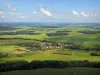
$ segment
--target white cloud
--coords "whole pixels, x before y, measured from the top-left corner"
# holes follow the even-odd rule
[[[3,18],[4,16],[4,12],[0,11],[0,18]]]
[[[3,15],[1,16],[0,17],[0,18],[4,18],[6,16]]]
[[[11,8],[13,7],[9,8],[13,11],[16,11],[16,8]]]
[[[98,15],[94,13],[90,14],[86,14],[83,12],[79,13],[81,14],[81,16],[87,17],[92,16],[96,16]]]
[[[10,15],[18,15],[15,13],[9,12]]]
[[[48,16],[53,17],[53,16],[49,11],[45,10],[43,9],[45,8],[40,7],[40,11],[44,14]]]
[[[3,16],[0,16],[0,18],[4,18],[6,16],[1,15]]]
[[[26,17],[24,16],[20,16],[21,19],[24,19]]]
[[[4,2],[4,3],[8,8],[8,9],[12,11],[16,11],[16,8],[12,7],[8,2]]]
[[[34,14],[36,14],[36,12],[31,12]]]
[[[15,17],[19,17],[20,15],[15,13],[9,12],[9,15]]]
[[[14,18],[19,19],[24,19],[26,17],[19,14],[10,12],[9,11],[9,15],[13,18],[16,19]]]
[[[4,15],[5,14],[1,11],[0,10],[0,15]]]
[[[97,14],[94,14],[94,16],[97,16]]]
[[[97,14],[93,13],[91,14],[89,15],[91,16],[97,16]]]
[[[80,16],[88,17],[89,15],[84,13],[84,12],[79,13],[82,15]]]
[[[73,15],[77,16],[75,17],[80,17],[80,14],[75,11],[72,11]]]
[[[75,11],[72,11],[73,15],[75,15],[77,17],[81,17],[81,16],[85,17],[96,16],[98,15],[94,13],[90,14],[87,14],[83,12],[79,13]]]

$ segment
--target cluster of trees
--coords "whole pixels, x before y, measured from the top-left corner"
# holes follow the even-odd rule
[[[95,46],[97,47],[93,46],[95,47],[88,47],[88,50],[100,51],[100,46]]]
[[[54,43],[56,42],[46,39],[40,41],[42,42],[46,42],[50,43]]]
[[[54,33],[47,33],[48,36],[58,36],[69,35],[69,33],[67,33],[72,31],[68,30],[64,30],[62,31],[57,31]]]
[[[2,52],[0,52],[0,58],[3,58],[8,57],[8,53]]]
[[[45,26],[43,25],[44,26],[40,25],[42,26],[37,26],[35,27],[44,28],[59,28],[59,26],[52,26],[48,25],[50,26],[46,25]]]
[[[79,50],[88,50],[88,47],[87,47],[80,45],[75,44],[72,46],[67,47],[67,48]],[[66,48],[66,47],[65,46],[65,48]]]
[[[0,38],[0,40],[31,40],[33,39],[27,38],[22,38],[18,37],[16,38]]]
[[[100,52],[93,52],[92,51],[91,56],[100,56]]]
[[[93,50],[96,51],[100,51],[100,47],[99,46],[89,47],[84,46],[80,44],[81,45],[73,44],[73,46],[63,47],[66,48],[77,50],[82,50],[93,51]]]
[[[47,33],[48,36],[58,36],[69,35],[68,33],[62,32],[58,32],[56,33]]]
[[[32,35],[40,35],[42,33],[32,33]]]
[[[55,31],[59,33],[60,32],[72,32],[69,30],[66,30],[62,31]]]
[[[34,31],[18,31],[16,32],[14,33],[16,34],[33,34]]]
[[[12,30],[19,29],[11,26],[10,26],[0,26],[0,30]]]
[[[95,34],[100,33],[100,31],[93,31],[87,30],[89,31],[85,30],[80,30],[82,31],[78,31],[79,33],[90,34]]]
[[[26,49],[32,51],[41,50],[42,49],[41,44],[42,43],[36,42],[23,42],[16,44],[16,45],[24,47],[26,47]]]
[[[93,28],[96,29],[100,29],[100,27],[95,27],[97,28]]]
[[[41,61],[37,60],[30,62],[22,60],[18,61],[16,61],[10,62],[0,63],[0,71],[3,72],[15,70],[28,70],[32,69],[45,68],[60,68],[75,67],[89,67],[93,68],[91,67],[96,68],[100,68],[100,62],[96,62],[95,60],[95,62],[91,62],[86,60],[79,60],[75,61],[77,60],[71,61],[61,61],[51,60],[47,60]]]
[[[30,47],[38,46],[39,44],[40,43],[32,42],[23,42],[16,44],[19,46]]]
[[[0,35],[14,35],[23,34],[34,35],[38,35],[42,33],[33,33],[33,31],[18,31],[16,32],[0,32]]]

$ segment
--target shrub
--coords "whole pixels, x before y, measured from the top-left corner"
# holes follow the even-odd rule
[[[89,54],[92,56],[100,56],[100,52],[93,52]]]
[[[0,58],[8,57],[8,53],[1,52],[0,54]]]

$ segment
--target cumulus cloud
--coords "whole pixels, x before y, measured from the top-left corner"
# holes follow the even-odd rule
[[[4,16],[4,12],[0,11],[0,18],[3,18]]]
[[[97,16],[97,14],[93,13],[91,14],[89,15],[91,16]]]
[[[80,14],[78,12],[74,11],[72,11],[72,14],[76,16],[76,17],[80,17]]]
[[[34,14],[36,14],[36,12],[31,12]]]
[[[4,15],[4,13],[0,11],[0,15]]]
[[[82,14],[80,15],[86,17],[90,16],[94,16],[94,17],[98,15],[94,13],[90,14],[86,14],[83,12],[79,13]]]
[[[52,17],[54,16],[49,12],[50,11],[44,10],[44,8],[40,7],[40,11],[47,16]]]
[[[20,19],[24,19],[25,17],[25,16],[15,13],[9,12],[9,15],[13,18]]]
[[[12,7],[8,2],[4,2],[4,5],[8,7],[8,9],[12,11],[16,11],[16,8]]]
[[[20,16],[21,19],[25,19],[25,16]]]
[[[0,18],[4,18],[6,16],[3,15],[1,16],[0,17]]]
[[[71,13],[77,17],[81,17],[81,16],[85,17],[96,16],[98,15],[94,13],[90,14],[87,14],[83,12],[79,13],[75,11],[71,11],[73,12]]]
[[[8,13],[12,16],[13,15],[18,15],[18,14],[10,12]]]
[[[79,13],[82,15],[80,16],[88,17],[89,15],[84,13],[84,12]]]
[[[0,15],[0,18],[6,17],[4,15]]]

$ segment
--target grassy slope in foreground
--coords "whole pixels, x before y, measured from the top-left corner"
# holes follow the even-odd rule
[[[16,57],[12,56],[14,57],[3,58],[3,61],[10,60],[25,60],[29,61],[36,60],[61,60],[65,61],[70,60],[83,60],[96,61],[100,61],[100,56],[90,56],[90,53],[88,52],[76,51],[72,51],[64,50],[66,51],[61,51],[61,53],[67,53],[65,52],[70,53],[71,51],[72,55],[68,55],[56,54],[52,54],[55,52],[59,52],[55,50],[48,50],[50,51],[46,50],[48,51],[37,51],[25,53],[23,53],[24,57]],[[20,52],[19,54],[21,54]]]
[[[100,68],[68,68],[64,69],[44,69],[30,70],[25,70],[19,71],[5,72],[1,73],[2,75],[100,75]],[[77,74],[75,74],[75,73],[76,73]]]

